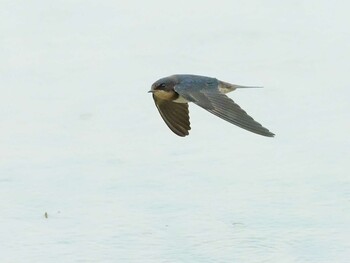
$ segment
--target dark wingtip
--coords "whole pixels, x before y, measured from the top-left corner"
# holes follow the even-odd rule
[[[177,131],[172,130],[174,134],[178,135],[180,137],[185,137],[189,135],[189,132],[187,131],[185,132],[177,130]]]
[[[265,134],[261,134],[264,136],[274,138],[275,136],[275,134],[271,132],[269,132]]]

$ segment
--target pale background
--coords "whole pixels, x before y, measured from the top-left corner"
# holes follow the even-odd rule
[[[0,0],[0,262],[295,262],[349,262],[350,254],[350,109],[349,74],[350,64],[349,1],[136,1],[34,1]],[[189,137],[181,138],[173,134],[163,122],[148,91],[156,79],[176,73],[190,73],[210,76],[241,85],[263,85],[265,89],[237,91],[229,94],[241,107],[276,134],[274,139],[255,135],[221,120],[194,105],[190,105],[192,129]]]

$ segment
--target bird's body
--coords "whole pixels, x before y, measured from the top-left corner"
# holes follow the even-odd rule
[[[153,92],[153,98],[160,114],[170,129],[176,134],[183,137],[189,134],[190,127],[188,106],[188,102],[192,102],[219,117],[233,124],[250,131],[265,136],[272,137],[275,135],[253,119],[232,100],[224,94],[233,91],[238,88],[251,88],[248,87],[236,85],[221,81],[215,78],[193,75],[182,75],[174,75],[160,79],[153,84],[150,92]]]

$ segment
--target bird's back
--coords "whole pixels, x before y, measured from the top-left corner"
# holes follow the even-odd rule
[[[215,78],[197,75],[183,74],[176,74],[178,75],[174,75],[180,87],[184,89],[189,88],[193,91],[195,90],[208,89],[217,89],[218,87],[219,81]]]

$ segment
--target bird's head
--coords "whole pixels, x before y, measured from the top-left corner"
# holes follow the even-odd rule
[[[176,84],[176,79],[175,79],[171,77],[166,77],[168,78],[163,78],[158,80],[154,83],[153,83],[150,91],[147,92],[152,93],[153,93],[153,95],[161,99],[168,100],[174,100],[179,95],[175,92],[174,88]]]

